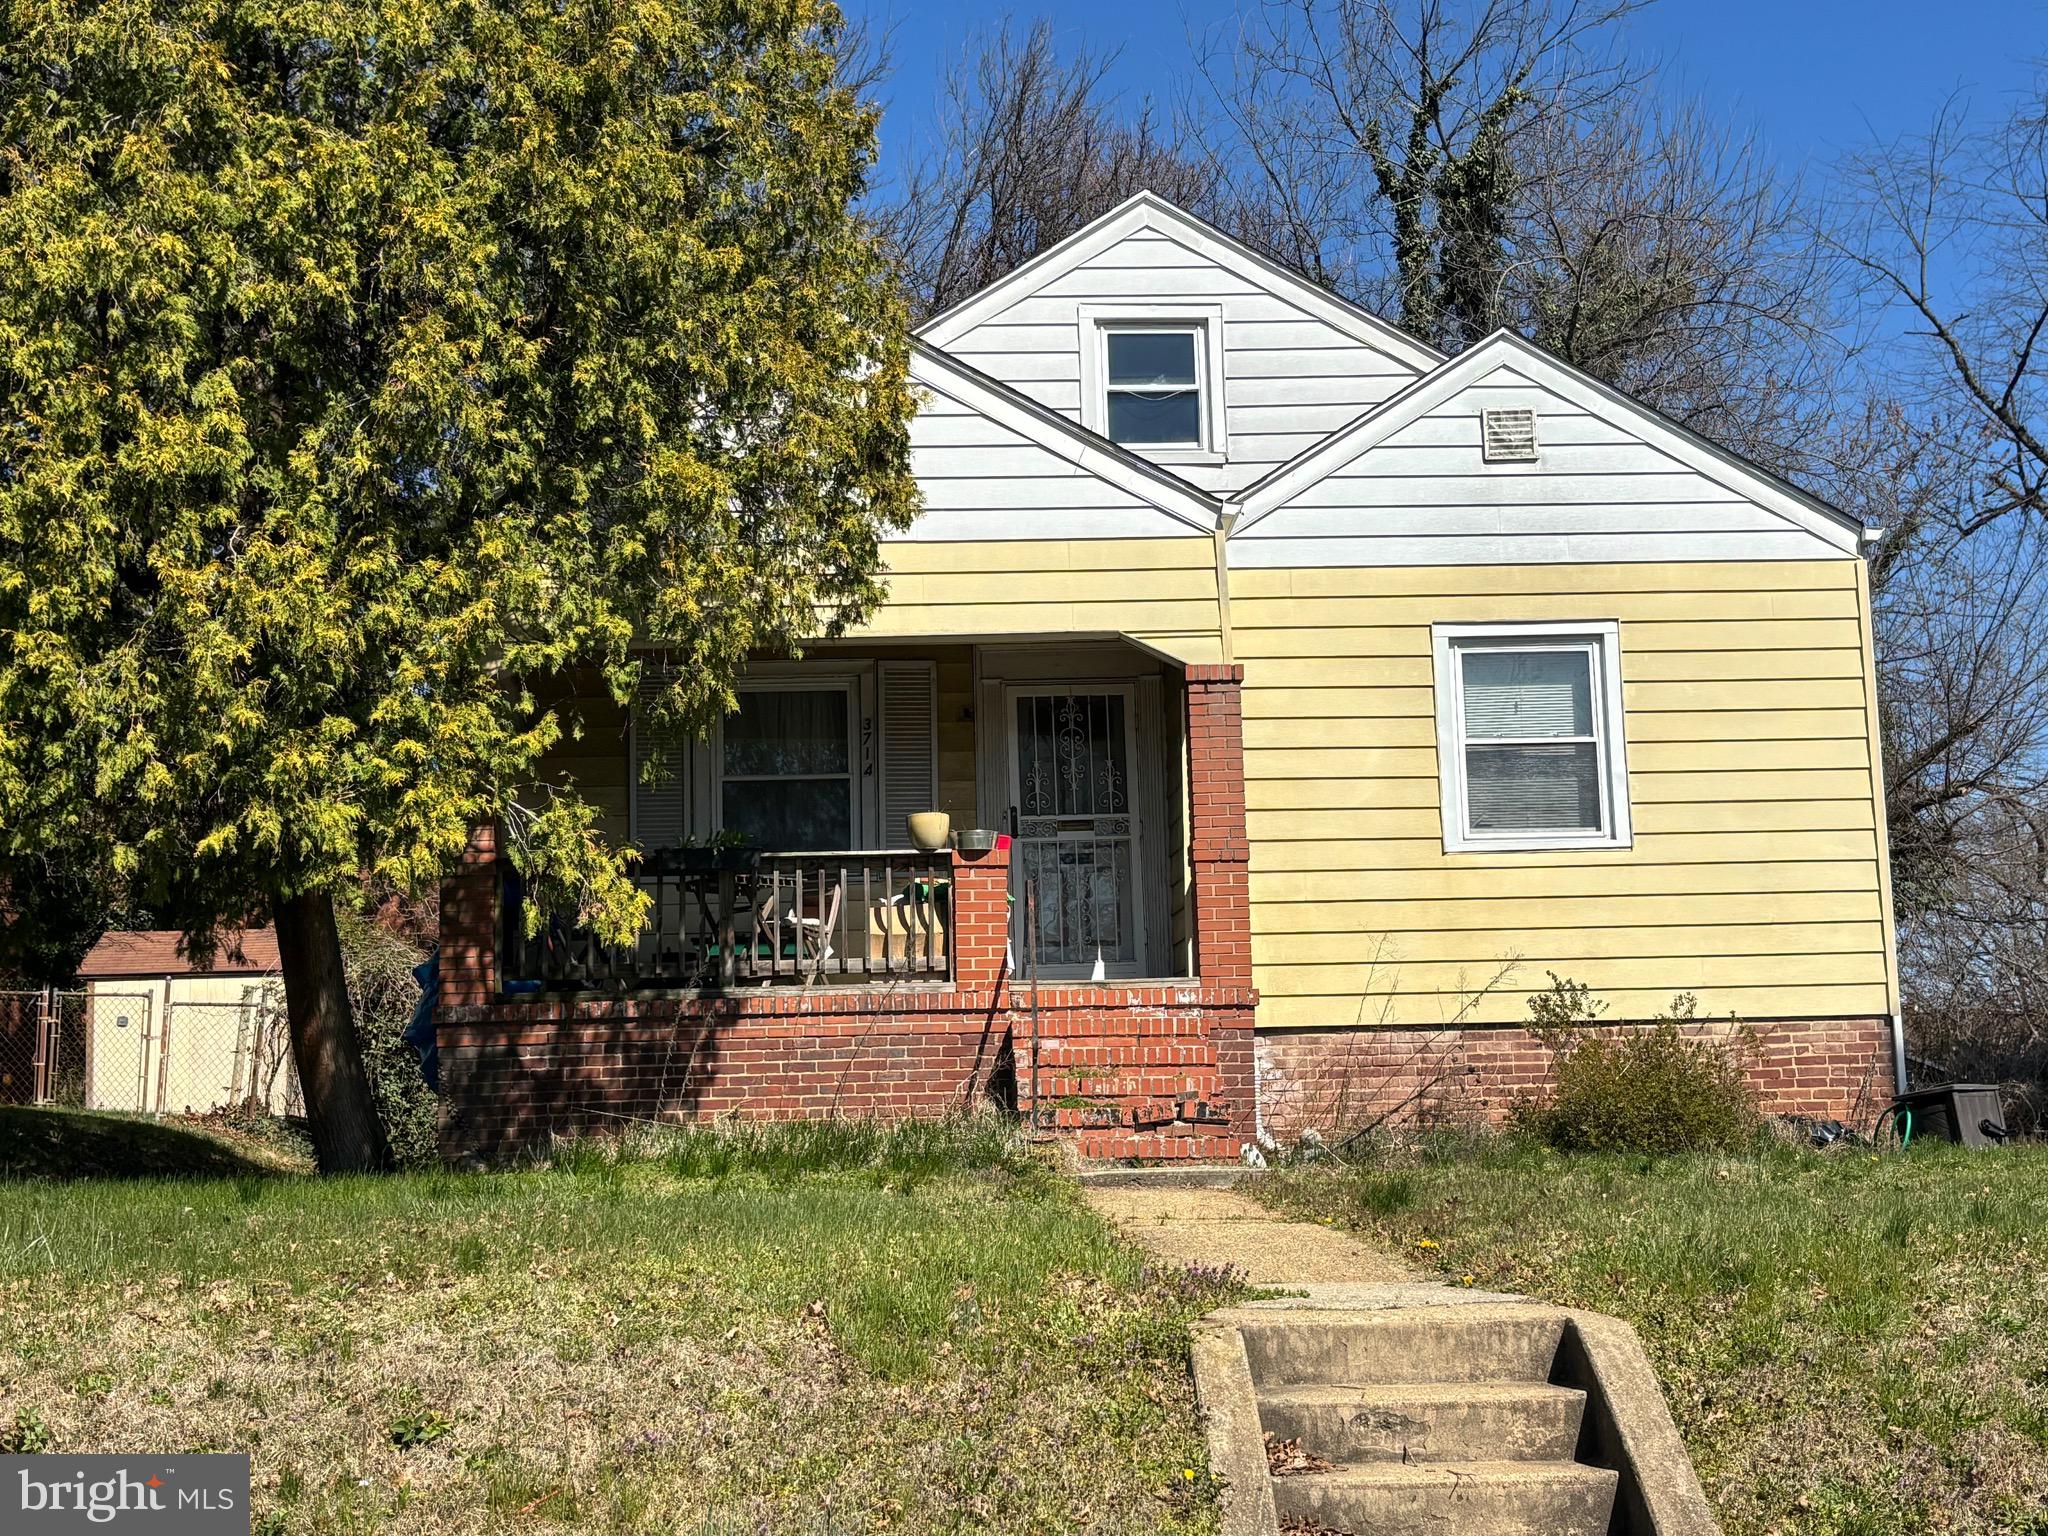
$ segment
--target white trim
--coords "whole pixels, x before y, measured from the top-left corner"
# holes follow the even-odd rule
[[[927,344],[918,344],[911,355],[911,378],[916,385],[984,416],[1185,525],[1210,534],[1220,523],[1222,500],[1065,417],[1035,403],[1017,391]]]
[[[1142,191],[1086,227],[925,324],[917,331],[919,337],[945,348],[974,327],[1135,233],[1148,230],[1164,235],[1246,281],[1419,373],[1442,364],[1443,355],[1386,321],[1275,262],[1149,191]]]
[[[1196,444],[1120,444],[1158,463],[1220,465],[1227,462],[1228,431],[1225,392],[1225,318],[1222,306],[1214,304],[1143,303],[1139,304],[1086,303],[1079,305],[1081,410],[1083,426],[1108,439],[1107,400],[1108,389],[1107,342],[1112,331],[1193,332],[1196,348],[1195,375],[1199,398],[1200,439]]]
[[[1235,537],[1312,486],[1344,468],[1394,433],[1499,368],[1511,366],[1530,380],[1617,425],[1689,468],[1847,555],[1858,555],[1862,529],[1853,519],[1560,360],[1511,331],[1499,330],[1448,364],[1428,374],[1231,497],[1245,509],[1231,531]]]
[[[1618,622],[1613,620],[1467,624],[1434,624],[1432,630],[1442,833],[1445,853],[1545,851],[1567,849],[1625,849],[1632,846]],[[1599,753],[1605,827],[1600,832],[1561,834],[1483,834],[1470,831],[1466,787],[1460,653],[1490,644],[1505,649],[1576,649],[1592,651],[1594,679],[1595,739]]]

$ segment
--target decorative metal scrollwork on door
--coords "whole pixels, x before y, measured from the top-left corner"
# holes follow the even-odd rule
[[[1015,787],[1019,814],[1017,855],[1033,894],[1038,926],[1036,950],[1041,968],[1055,972],[1133,966],[1138,958],[1135,828],[1131,802],[1130,700],[1124,691],[1030,692],[1015,694]]]

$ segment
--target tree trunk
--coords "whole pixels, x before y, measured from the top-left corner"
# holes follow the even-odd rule
[[[291,1040],[319,1170],[324,1173],[380,1171],[390,1168],[390,1151],[375,1108],[346,989],[338,929],[330,895],[314,892],[276,901],[274,910]]]

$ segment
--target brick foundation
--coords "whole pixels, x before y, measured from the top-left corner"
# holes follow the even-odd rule
[[[855,996],[829,994],[749,999],[650,998],[613,1002],[503,1002],[481,1009],[445,1010],[439,1032],[445,1107],[440,1136],[446,1153],[497,1160],[558,1135],[616,1128],[629,1121],[684,1121],[730,1115],[758,1119],[934,1116],[980,1101],[1004,1062],[1004,1022],[950,995]]]
[[[443,1010],[440,1025],[444,1107],[441,1135],[446,1154],[497,1160],[561,1135],[618,1127],[630,1121],[678,1122],[709,1118],[933,1117],[985,1102],[1016,1071],[1023,1108],[1035,1129],[1073,1137],[1082,1156],[1155,1159],[1234,1158],[1253,1107],[1224,1088],[1210,1031],[1248,1041],[1254,1001],[1248,995],[1190,985],[1042,987],[1034,1022],[1028,989],[996,987],[790,992],[740,998],[683,997],[545,1002],[517,1000]],[[1037,1099],[1028,1089],[1032,1059],[1039,1062]]]
[[[1517,1103],[1542,1091],[1548,1080],[1552,1052],[1521,1027],[1505,1026],[1444,1029],[1314,1029],[1259,1032],[1254,1045],[1262,1131],[1284,1145],[1311,1128],[1324,1134],[1379,1124],[1397,1128],[1499,1124]],[[1746,1020],[1757,1046],[1749,1071],[1765,1113],[1835,1119],[1866,1130],[1893,1095],[1890,1024],[1882,1018]],[[1731,1026],[1701,1022],[1700,1032],[1728,1036]]]
[[[493,836],[480,828],[444,902],[443,997],[438,1019],[443,1094],[442,1143],[446,1155],[500,1160],[561,1134],[731,1115],[760,1119],[938,1116],[995,1098],[1014,1103],[1037,1134],[1071,1139],[1083,1157],[1156,1160],[1236,1158],[1253,1114],[1250,1037],[1257,995],[1247,986],[1205,981],[1016,986],[1007,970],[1008,851],[956,856],[953,873],[952,984],[596,998],[496,997]]]

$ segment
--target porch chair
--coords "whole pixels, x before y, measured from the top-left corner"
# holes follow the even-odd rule
[[[804,911],[794,899],[787,910],[786,917],[794,926],[801,947],[803,964],[808,967],[803,982],[807,986],[814,985],[820,979],[824,966],[835,954],[831,940],[836,928],[843,895],[841,882],[832,882],[828,892],[816,891],[803,903]]]

